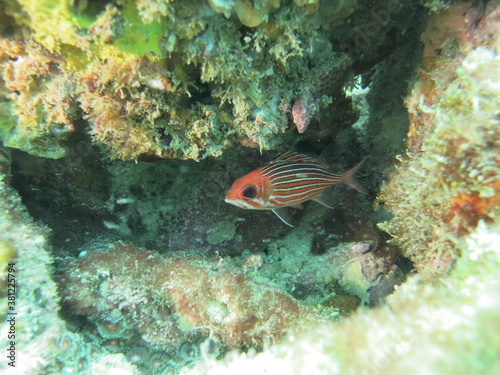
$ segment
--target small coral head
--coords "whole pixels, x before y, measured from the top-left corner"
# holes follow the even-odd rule
[[[294,104],[292,108],[292,113],[293,121],[296,126],[299,133],[303,133],[308,127],[313,115],[317,112],[317,105],[312,94],[308,91],[302,93]]]

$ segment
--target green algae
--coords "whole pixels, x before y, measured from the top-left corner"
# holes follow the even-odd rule
[[[123,21],[123,34],[116,44],[122,51],[138,56],[145,56],[151,58],[160,58],[165,54],[160,48],[161,39],[164,38],[165,26],[166,19],[163,17],[158,20],[154,20],[147,24],[143,23],[137,9],[135,0],[126,0],[122,11]]]
[[[18,16],[19,21],[27,24],[34,30],[34,38],[52,52],[56,51],[71,57],[76,51],[71,46],[78,48],[87,55],[90,51],[94,54],[103,58],[114,54],[105,41],[98,41],[91,44],[81,33],[89,30],[107,16],[102,7],[92,3],[88,4],[83,10],[71,6],[72,1],[44,0],[40,1],[20,0],[20,3],[28,14],[28,18],[22,18]],[[120,15],[122,34],[111,43],[124,53],[139,56],[143,56],[158,59],[162,54],[160,48],[160,40],[164,36],[165,24],[163,19],[155,20],[146,25],[140,18],[135,0],[128,0],[124,2]],[[57,25],[57,34],[54,34],[54,24]]]

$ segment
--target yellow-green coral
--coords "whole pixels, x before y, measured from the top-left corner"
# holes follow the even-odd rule
[[[16,12],[15,16],[18,23],[28,25],[33,31],[33,38],[50,51],[70,55],[76,52],[70,48],[75,47],[90,55],[94,54],[100,58],[104,58],[112,56],[116,58],[130,54],[138,56],[157,57],[161,55],[160,44],[165,28],[163,16],[145,23],[141,17],[135,0],[122,0],[121,10],[109,5],[104,10],[95,4],[87,4],[81,8],[74,6],[72,1],[46,0],[37,1],[29,0],[19,0],[23,12]],[[103,37],[95,38],[91,36],[96,27],[102,24],[104,19],[116,23],[113,37],[107,38]],[[110,12],[118,19],[115,20],[109,19]]]

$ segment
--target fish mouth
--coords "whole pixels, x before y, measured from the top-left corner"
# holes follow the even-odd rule
[[[237,199],[231,199],[225,198],[225,202],[237,207],[245,209],[257,209],[250,204]]]
[[[239,201],[229,199],[227,198],[224,199],[225,202],[235,206],[236,206],[240,207],[239,206],[237,202]]]

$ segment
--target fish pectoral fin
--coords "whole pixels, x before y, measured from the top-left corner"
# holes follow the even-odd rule
[[[335,202],[335,198],[326,193],[326,189],[321,195],[313,199],[315,200],[315,201],[328,208],[333,209],[334,207]]]
[[[292,223],[292,212],[293,212],[291,207],[282,207],[271,210],[284,222],[284,223],[291,227],[295,227]]]

